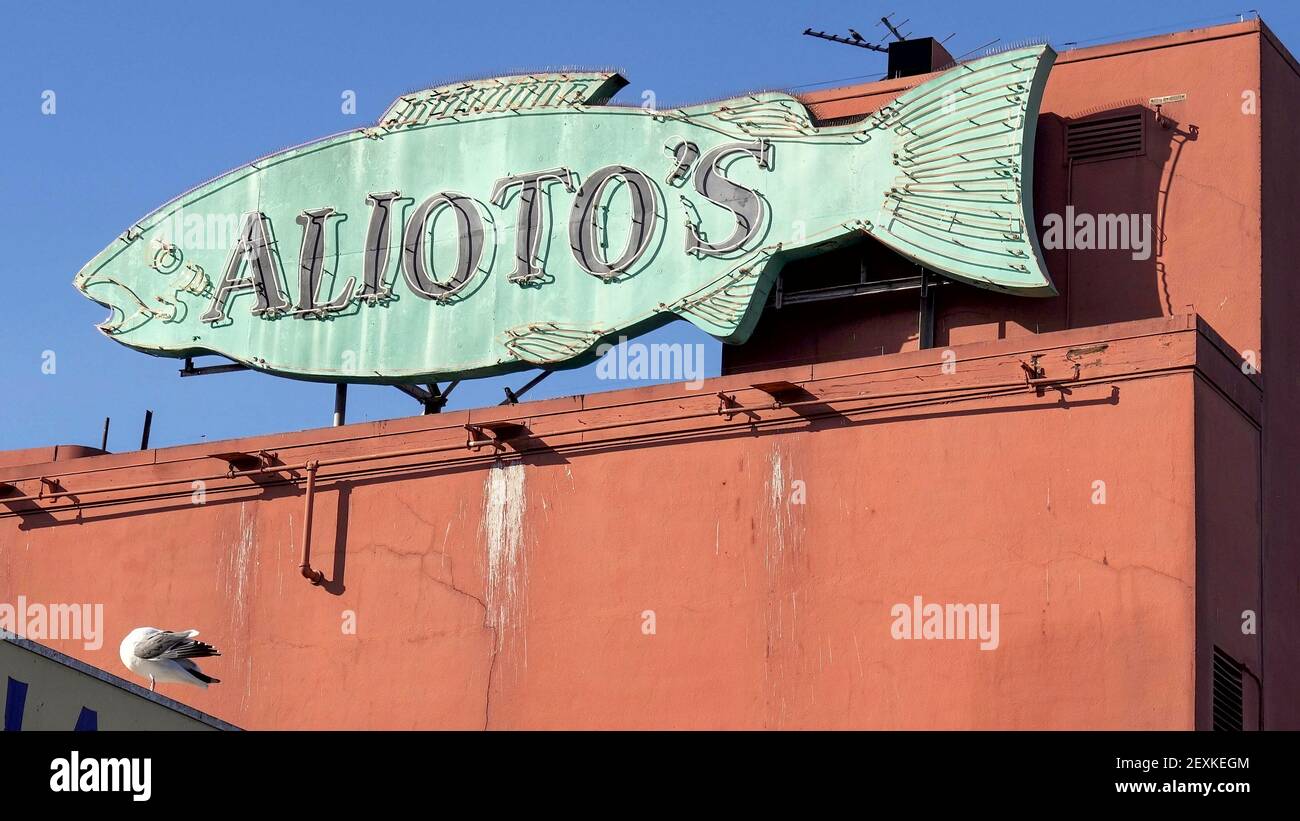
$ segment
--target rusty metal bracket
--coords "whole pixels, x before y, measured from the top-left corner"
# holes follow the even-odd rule
[[[1034,379],[1041,380],[1046,376],[1043,368],[1038,364],[1042,354],[1036,354],[1031,356],[1028,363],[1021,361],[1019,366],[1025,371],[1027,384],[1032,384]]]
[[[1029,385],[1046,385],[1076,381],[1080,380],[1081,372],[1081,363],[1073,363],[1072,375],[1065,377],[1050,377],[1043,375],[1026,379]],[[1041,368],[1039,373],[1042,374]]]
[[[719,400],[719,405],[717,411],[718,415],[723,415],[729,421],[735,416],[739,414],[746,414],[751,420],[758,421],[760,418],[756,412],[751,409],[746,408],[737,401],[734,395],[719,391],[715,394]]]
[[[814,395],[798,384],[784,380],[778,380],[769,382],[755,383],[750,386],[769,395],[774,399],[777,405],[782,405],[787,402],[802,401],[815,398]]]
[[[1073,363],[1072,375],[1065,377],[1047,377],[1041,367],[1036,368],[1037,376],[1027,376],[1026,382],[1028,386],[1035,388],[1037,393],[1041,396],[1045,388],[1053,388],[1064,394],[1071,393],[1064,385],[1070,382],[1079,381],[1081,374],[1081,363]]]
[[[272,469],[280,465],[277,453],[261,450],[254,452],[242,452],[234,451],[209,454],[209,458],[220,459],[228,464],[227,478],[234,479],[237,473],[253,471],[263,471]],[[256,481],[256,477],[250,477]]]
[[[277,453],[261,450],[254,452],[246,452],[234,451],[209,454],[209,458],[219,459],[228,463],[233,471],[240,471],[269,468],[278,463]]]
[[[464,425],[467,432],[466,447],[472,451],[478,451],[481,447],[489,445],[497,449],[504,447],[506,443],[528,433],[528,429],[525,424],[515,421],[498,421],[494,422],[472,423]]]

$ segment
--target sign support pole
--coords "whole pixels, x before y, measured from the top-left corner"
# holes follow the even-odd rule
[[[921,275],[919,323],[918,331],[919,347],[924,350],[934,347],[935,315],[935,282],[933,276],[923,267]]]
[[[333,422],[333,426],[337,427],[345,424],[347,395],[347,383],[337,383],[335,387],[335,396]]]
[[[149,446],[152,418],[153,415],[152,410],[146,410],[143,425],[140,449],[147,450]]]

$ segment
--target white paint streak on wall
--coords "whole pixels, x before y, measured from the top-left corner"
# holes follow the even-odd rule
[[[523,627],[526,610],[526,591],[527,575],[524,551],[524,517],[526,508],[525,467],[520,462],[498,463],[488,469],[485,479],[482,530],[484,534],[487,566],[486,583],[486,605],[488,625],[495,630],[497,652],[504,648],[508,632],[512,635]],[[525,640],[524,645],[524,664],[527,664]]]
[[[256,513],[241,502],[239,510],[239,523],[237,537],[226,556],[223,579],[226,608],[229,615],[227,636],[224,640],[231,649],[227,654],[240,661],[243,684],[241,695],[241,707],[246,709],[252,698],[253,672],[251,666],[251,657],[246,651],[248,636],[249,610],[253,599],[254,569],[258,561],[256,554]]]
[[[766,633],[765,678],[767,689],[767,726],[780,727],[784,725],[791,705],[786,697],[791,693],[804,691],[786,689],[796,685],[790,678],[823,663],[820,643],[815,660],[810,650],[798,642],[798,616],[801,579],[803,522],[801,505],[792,504],[791,496],[794,473],[789,453],[774,444],[769,452],[764,491],[766,501],[756,537],[761,543],[767,586],[767,602],[764,611],[764,625]]]
[[[232,558],[232,572],[228,574],[227,593],[229,598],[233,591],[233,599],[230,603],[234,617],[234,626],[237,632],[242,634],[247,622],[248,596],[250,584],[250,572],[255,546],[255,517],[242,502],[240,508],[239,535]]]
[[[447,552],[449,548],[451,531],[453,522],[449,519],[446,526],[441,550],[439,552],[440,559],[439,560],[441,572],[446,572],[447,568],[448,556]]]
[[[770,455],[770,468],[767,489],[772,530],[764,555],[765,566],[770,575],[780,564],[784,555],[785,542],[786,518],[789,512],[785,497],[785,482],[783,461],[780,450],[774,447]]]

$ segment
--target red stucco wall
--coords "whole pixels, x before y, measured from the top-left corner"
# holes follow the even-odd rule
[[[69,490],[175,479],[175,487],[84,496],[81,509],[52,506],[0,518],[0,600],[103,601],[110,639],[99,652],[52,641],[59,649],[119,673],[116,641],[135,625],[200,628],[225,654],[204,667],[224,681],[206,692],[165,685],[165,692],[243,727],[1193,727],[1196,723],[1198,517],[1220,497],[1197,492],[1197,381],[1226,380],[1228,392],[1253,389],[1191,318],[1177,318],[966,346],[952,374],[933,350],[773,372],[825,402],[727,417],[716,413],[720,389],[747,407],[772,401],[745,377],[712,380],[699,392],[675,385],[248,440],[0,469],[0,479],[30,490],[33,476],[58,473]],[[192,504],[190,478],[214,473],[213,451],[269,449],[286,463],[446,444],[442,453],[321,468],[312,561],[327,577],[319,588],[297,575],[303,508],[301,483],[254,488],[248,479],[209,481],[205,505]],[[919,595],[927,602],[999,604],[999,645],[991,651],[962,640],[895,640],[890,607]],[[500,461],[465,449],[465,421],[517,416],[533,431],[527,455],[506,448]],[[1068,392],[1026,387],[1021,363],[1033,356]],[[348,611],[355,615],[355,636],[342,630]],[[1222,504],[1250,501],[1246,487]]]

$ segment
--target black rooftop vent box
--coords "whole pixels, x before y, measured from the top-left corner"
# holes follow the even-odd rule
[[[891,79],[925,74],[938,71],[951,65],[955,61],[940,42],[930,37],[923,37],[892,42],[888,43],[888,63],[887,76]]]

